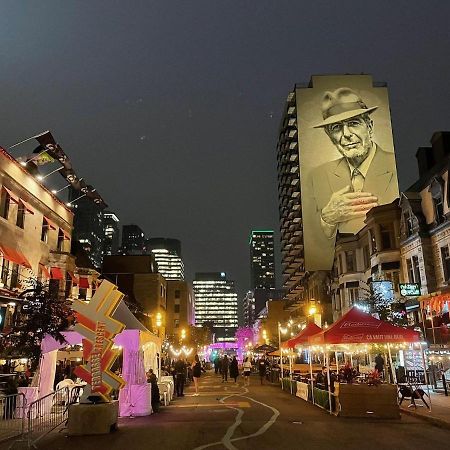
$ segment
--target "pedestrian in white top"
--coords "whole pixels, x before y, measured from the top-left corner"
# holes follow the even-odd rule
[[[251,364],[248,357],[247,356],[243,365],[244,377],[245,382],[243,383],[248,386],[250,385],[250,377],[252,365]]]

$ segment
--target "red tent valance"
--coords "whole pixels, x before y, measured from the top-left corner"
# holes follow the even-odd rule
[[[60,268],[56,267],[51,267],[51,278],[54,279],[58,280],[62,280],[64,279],[63,274]]]
[[[301,344],[308,343],[308,339],[309,337],[321,332],[322,330],[321,328],[314,323],[308,323],[308,324],[301,332],[291,339],[290,338],[287,342],[287,348],[294,348],[298,345]]]
[[[309,338],[309,343],[313,345],[318,344],[341,344],[364,343],[393,343],[416,342],[420,341],[419,333],[402,327],[395,326],[377,319],[353,306],[343,317],[333,324],[327,329]]]

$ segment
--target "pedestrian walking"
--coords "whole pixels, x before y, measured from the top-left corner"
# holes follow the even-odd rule
[[[229,361],[229,360],[226,354],[225,354],[222,360],[221,366],[222,376],[222,382],[223,382],[227,381],[228,377]]]
[[[265,377],[267,369],[268,364],[264,357],[260,359],[258,363],[258,368],[260,379],[261,385],[263,385],[263,381]]]
[[[215,359],[214,357],[214,366],[215,374],[218,374],[220,367],[220,359],[219,355],[216,355]]]
[[[184,396],[183,390],[184,390],[185,379],[186,375],[186,365],[182,357],[181,358],[180,356],[175,364],[174,370],[176,377],[176,388],[177,396],[179,397]]]
[[[239,375],[238,360],[237,362],[236,356],[233,356],[233,358],[230,364],[230,378],[234,378],[235,383],[237,382],[237,378]]]
[[[198,385],[202,370],[204,370],[201,365],[198,355],[196,354],[193,362],[191,367],[192,369],[193,379],[195,388],[195,392],[194,396],[198,396],[199,394],[199,387]]]
[[[246,357],[246,358],[243,365],[244,379],[244,384],[248,386],[250,385],[250,377],[252,366],[251,362],[250,362],[248,357]]]

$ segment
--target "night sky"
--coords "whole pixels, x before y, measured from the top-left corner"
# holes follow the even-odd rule
[[[386,81],[389,86],[394,136],[401,190],[406,188],[418,178],[414,154],[418,146],[427,146],[434,130],[449,130],[450,76],[450,49],[449,30],[450,2],[436,1],[283,1],[279,0],[229,1],[149,1],[0,1],[0,124],[0,143],[4,148],[48,128],[72,160],[78,174],[96,187],[123,224],[136,223],[151,237],[169,237],[181,239],[188,278],[198,271],[226,271],[236,282],[240,295],[249,287],[248,235],[251,229],[275,229],[278,235],[276,152],[277,133],[285,98],[296,82],[308,82],[312,74],[371,73],[375,81]],[[10,150],[16,157],[33,149],[33,145]],[[61,182],[57,175],[45,181],[50,188]]]

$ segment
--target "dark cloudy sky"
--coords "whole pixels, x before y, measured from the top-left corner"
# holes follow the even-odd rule
[[[225,271],[236,281],[240,293],[248,288],[249,271],[248,236],[251,228],[278,228],[276,165],[277,132],[285,96],[296,82],[307,82],[312,74],[341,73],[371,73],[376,81],[388,81],[401,189],[413,183],[417,173],[414,155],[417,147],[427,145],[433,131],[449,129],[450,78],[449,1],[289,1],[275,0],[231,1],[197,0],[95,1],[0,1],[0,145],[6,147],[37,132],[49,129],[74,162],[77,172],[96,187],[124,223],[138,223],[148,235],[181,238],[188,275],[198,271]],[[18,148],[11,152],[17,157],[22,151]]]

